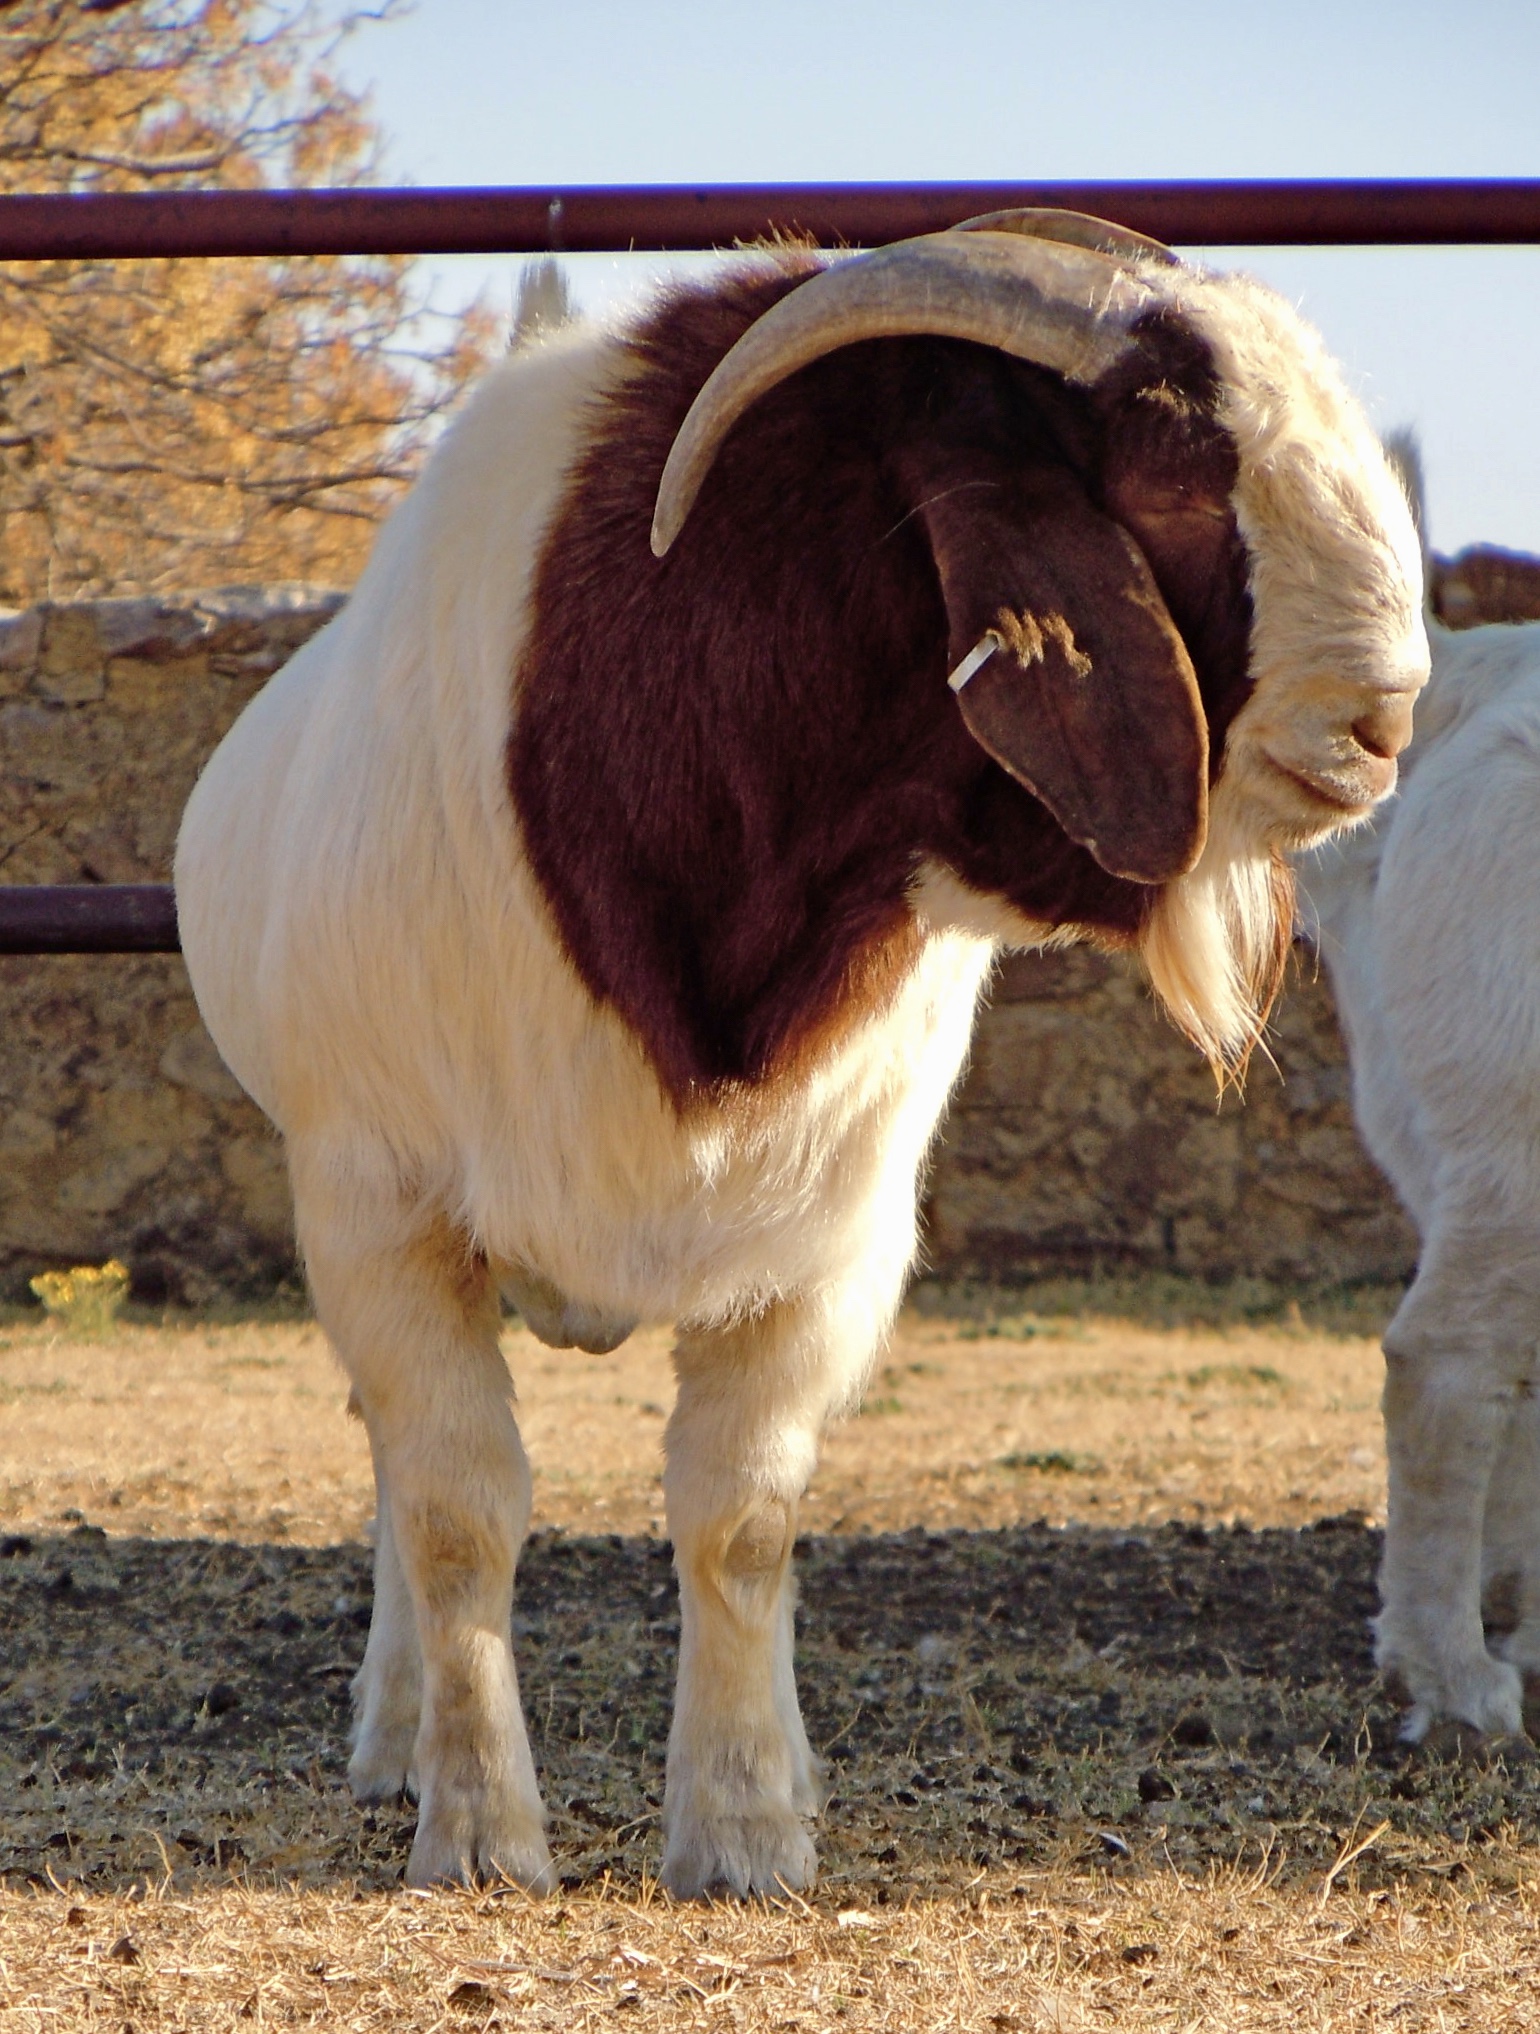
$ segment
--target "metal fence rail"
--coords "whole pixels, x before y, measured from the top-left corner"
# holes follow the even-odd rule
[[[970,215],[1011,207],[1054,206],[1093,212],[1177,245],[1540,244],[1540,178],[1385,181],[943,183],[926,185],[757,185],[511,189],[378,189],[11,195],[0,197],[0,260],[626,251],[661,252],[713,249],[780,230],[808,233],[822,244],[874,244],[944,228]],[[171,952],[180,949],[170,885],[0,886],[0,954]]]
[[[174,892],[169,884],[127,885],[0,885],[0,954],[174,952],[179,950]]]
[[[784,185],[215,191],[0,196],[0,259],[653,251],[716,249],[779,229],[807,232],[824,244],[872,244],[940,229],[974,213],[1040,204],[1094,212],[1177,245],[1540,243],[1540,179],[944,183],[923,185]]]

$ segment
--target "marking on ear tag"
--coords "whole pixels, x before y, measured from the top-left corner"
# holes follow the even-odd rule
[[[947,682],[954,694],[960,693],[974,675],[1002,645],[1001,639],[994,631],[987,631],[950,673]]]

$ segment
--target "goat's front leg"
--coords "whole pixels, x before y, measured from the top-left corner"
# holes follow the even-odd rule
[[[680,1389],[666,1436],[665,1500],[680,1582],[681,1638],[677,1699],[668,1752],[663,1883],[676,1896],[695,1897],[719,1888],[743,1895],[801,1888],[813,1878],[817,1855],[805,1822],[818,1807],[818,1777],[798,1708],[792,1660],[794,1596],[791,1567],[799,1501],[811,1473],[826,1414],[866,1365],[871,1336],[845,1343],[824,1311],[785,1302],[736,1326],[682,1335],[674,1356]]]
[[[1417,1742],[1441,1718],[1470,1724],[1485,1732],[1510,1735],[1522,1727],[1522,1686],[1519,1668],[1487,1650],[1481,1612],[1488,1507],[1499,1463],[1508,1447],[1533,1334],[1535,1306],[1524,1261],[1529,1246],[1485,1229],[1437,1225],[1417,1278],[1385,1335],[1387,1370],[1384,1400],[1389,1476],[1389,1503],[1376,1648],[1380,1668],[1403,1684],[1412,1702],[1402,1736]]]
[[[319,1316],[352,1378],[377,1465],[380,1531],[376,1574],[382,1586],[360,1682],[361,1708],[352,1772],[363,1794],[394,1788],[415,1772],[421,1809],[406,1879],[413,1887],[501,1874],[537,1890],[549,1888],[551,1864],[509,1638],[514,1569],[530,1515],[530,1473],[509,1404],[512,1389],[499,1351],[497,1295],[485,1265],[443,1219],[411,1231],[404,1216],[367,1248],[357,1241],[361,1222],[329,1232],[297,1195],[300,1229]],[[404,1622],[408,1603],[421,1663],[420,1710],[411,1750],[407,1748],[413,1665]]]

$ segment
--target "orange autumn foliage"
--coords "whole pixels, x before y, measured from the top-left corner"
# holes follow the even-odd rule
[[[414,472],[440,417],[490,351],[490,320],[478,311],[452,323],[427,313],[409,262],[398,258],[281,259],[0,263],[0,605],[89,594],[298,579],[348,584],[366,555],[374,525]],[[365,103],[338,80],[331,61],[352,16],[269,0],[0,0],[0,192],[358,184],[369,180],[378,138]]]

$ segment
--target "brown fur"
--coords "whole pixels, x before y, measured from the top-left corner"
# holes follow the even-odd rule
[[[661,468],[679,424],[706,375],[748,325],[816,265],[789,253],[778,271],[757,270],[667,302],[635,342],[637,374],[604,403],[543,551],[509,757],[510,783],[528,851],[570,955],[592,993],[632,1025],[674,1099],[785,1073],[889,996],[912,962],[915,934],[905,895],[919,865],[932,857],[1036,919],[1121,945],[1134,939],[1154,892],[1109,872],[971,736],[945,680],[968,597],[1011,594],[970,567],[1006,505],[1064,500],[1141,550],[1202,696],[1209,775],[1248,687],[1246,558],[1229,509],[1235,453],[1214,418],[1215,377],[1198,341],[1163,313],[1142,336],[1137,361],[1091,393],[981,347],[944,339],[897,339],[852,346],[802,371],[760,402],[731,433],[672,552],[655,561],[647,537]],[[1068,600],[1007,602],[1095,647],[1096,615],[1076,612]],[[1143,759],[1112,750],[1096,768],[1137,775]],[[1138,683],[1119,739],[1140,743]],[[1031,549],[1012,539],[1006,565],[1030,569]],[[948,555],[967,595],[944,588]]]
[[[949,658],[959,658],[988,626],[1003,643],[958,694],[963,720],[984,750],[1045,804],[1066,832],[1112,873],[1149,884],[1189,870],[1201,849],[1207,822],[1207,730],[1192,662],[1139,548],[1123,528],[1094,507],[1077,477],[1066,470],[1029,470],[1025,479],[1003,470],[983,500],[972,490],[945,491],[921,512],[932,543],[950,621]]]

